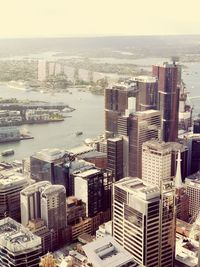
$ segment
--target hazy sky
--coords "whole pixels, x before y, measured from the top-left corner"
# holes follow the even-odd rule
[[[0,37],[36,37],[61,36],[120,35],[132,35],[175,34],[200,34],[200,0],[0,0]]]

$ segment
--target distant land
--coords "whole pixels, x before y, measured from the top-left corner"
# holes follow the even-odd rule
[[[200,35],[171,35],[167,36],[127,36],[97,37],[85,37],[77,38],[73,37],[63,38],[38,38],[0,39],[0,57],[27,56],[37,53],[37,54],[51,51],[66,55],[80,56],[87,57],[109,57],[128,58],[163,57],[179,56],[182,61],[200,61]]]

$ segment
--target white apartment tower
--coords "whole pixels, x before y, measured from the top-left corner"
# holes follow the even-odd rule
[[[167,178],[169,179],[171,176],[171,166],[172,148],[170,144],[170,143],[163,142],[153,139],[142,144],[142,180],[151,184],[156,185],[160,187],[161,181],[165,180]]]
[[[164,184],[162,192],[158,186],[149,184],[138,178],[134,178],[126,177],[115,183],[113,187],[113,235],[115,240],[133,255],[135,261],[145,267],[173,267],[174,251],[175,215],[174,217],[174,196],[172,193],[172,184],[169,182]]]

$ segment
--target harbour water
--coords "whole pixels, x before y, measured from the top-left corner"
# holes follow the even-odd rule
[[[11,88],[5,85],[0,85],[0,96],[3,98],[9,98],[14,97],[18,99],[24,99],[45,101],[54,102],[63,102],[76,109],[73,113],[69,113],[72,117],[66,119],[62,122],[44,124],[26,125],[20,127],[25,128],[34,136],[34,139],[21,141],[22,142],[0,144],[0,154],[3,150],[10,149],[15,149],[15,154],[6,158],[0,158],[2,160],[11,161],[15,159],[20,159],[27,157],[40,150],[47,147],[55,148],[53,147],[62,148],[70,148],[81,144],[84,139],[96,136],[103,133],[104,129],[104,96],[91,94],[90,92],[81,92],[74,88],[69,90],[73,93],[72,94],[66,93],[57,93],[53,95],[30,91],[28,92],[22,90]],[[200,63],[187,63],[182,73],[183,80],[186,84],[190,97],[200,96]],[[151,58],[145,59],[137,60],[137,64],[150,69],[152,64],[163,62],[163,59],[156,60]],[[200,113],[200,98],[195,98],[190,101],[194,109],[194,114]],[[84,135],[77,136],[75,132],[82,131]]]
[[[58,122],[43,124],[24,125],[19,128],[26,128],[35,139],[29,140],[25,140],[20,142],[0,144],[0,153],[4,150],[14,148],[15,154],[6,158],[2,157],[1,160],[10,161],[16,159],[20,159],[27,157],[44,148],[54,147],[61,148],[70,148],[81,144],[83,140],[89,137],[94,137],[103,133],[104,123],[104,105],[103,96],[91,94],[90,92],[81,92],[74,88],[70,90],[73,94],[65,93],[57,93],[52,96],[51,94],[44,94],[37,92],[20,90],[8,87],[4,85],[0,85],[0,96],[3,98],[11,98],[35,100],[54,102],[63,102],[76,109],[76,110],[71,113],[67,113],[73,117],[66,118],[64,122]],[[76,136],[76,131],[82,131],[84,135]]]

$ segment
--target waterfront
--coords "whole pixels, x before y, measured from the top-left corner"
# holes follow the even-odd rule
[[[71,89],[72,94],[64,93],[56,93],[55,95],[38,93],[39,92],[28,92],[11,88],[1,85],[0,88],[0,94],[2,98],[9,98],[13,97],[21,100],[26,99],[52,102],[63,102],[76,109],[76,110],[71,113],[72,117],[67,118],[62,122],[57,122],[45,124],[29,125],[24,125],[18,128],[26,128],[35,139],[29,140],[25,140],[20,142],[0,144],[0,153],[4,150],[13,148],[15,151],[14,155],[6,158],[2,157],[1,160],[10,161],[16,159],[21,159],[30,156],[35,152],[47,147],[70,148],[76,146],[82,143],[83,140],[89,137],[94,137],[99,134],[103,133],[104,123],[104,105],[103,96],[98,95],[94,95],[88,92],[80,92],[75,88]],[[84,135],[78,136],[75,134],[78,131],[82,131]]]
[[[81,144],[84,139],[102,134],[104,130],[104,101],[103,96],[91,94],[90,92],[80,92],[77,87],[69,90],[73,93],[71,94],[67,93],[45,94],[38,92],[28,91],[11,88],[5,85],[0,85],[0,94],[2,98],[16,98],[20,100],[26,99],[31,100],[47,101],[52,103],[59,102],[63,102],[76,110],[69,114],[73,117],[67,118],[63,122],[33,125],[24,125],[18,128],[26,128],[35,139],[12,143],[0,144],[0,153],[4,150],[13,148],[15,150],[15,154],[7,158],[1,158],[1,160],[10,161],[16,159],[21,159],[30,156],[35,152],[47,147],[70,148]],[[200,80],[200,63],[187,63],[183,73],[183,80],[186,84],[191,97],[195,96],[199,96]],[[155,59],[150,58],[146,59],[138,59],[137,64],[150,70],[152,64],[163,62],[163,59]],[[193,106],[194,104],[194,114],[200,113],[200,106],[199,104],[200,98],[190,100]],[[84,135],[78,136],[75,134],[78,131],[82,131]]]

